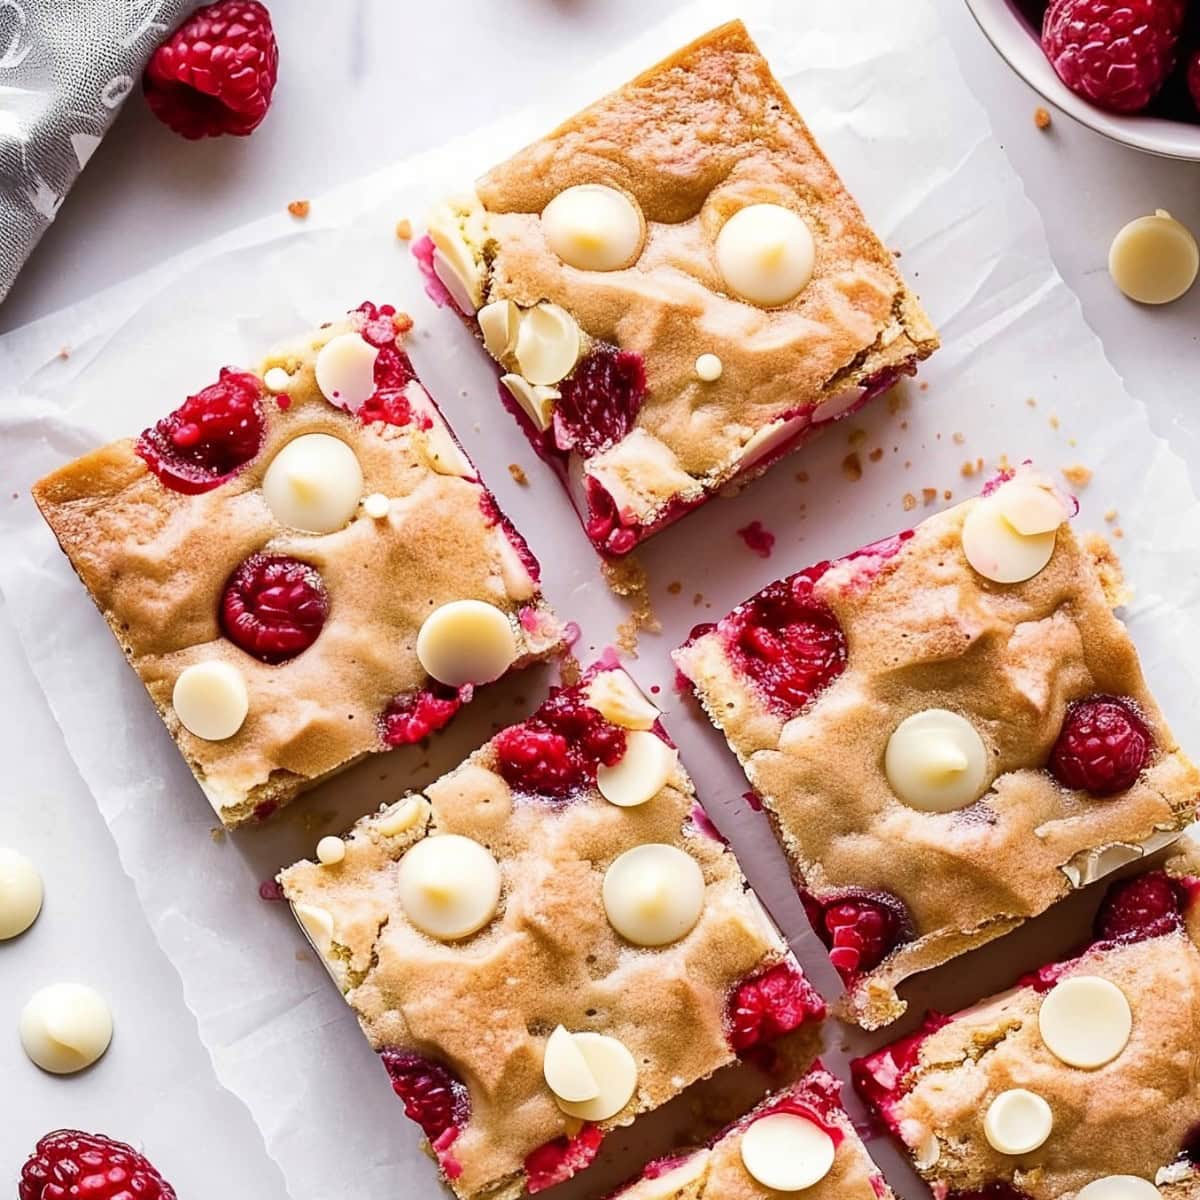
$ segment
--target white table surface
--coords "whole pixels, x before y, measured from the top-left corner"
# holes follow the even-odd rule
[[[650,25],[672,6],[640,0],[481,0],[419,5],[387,0],[273,0],[283,68],[271,114],[252,139],[186,143],[168,132],[135,96],[99,150],[0,311],[0,331],[8,331],[230,228],[462,132],[546,90],[601,48]],[[246,1109],[217,1083],[171,967],[156,947],[92,799],[68,758],[9,627],[0,613],[0,843],[21,847],[41,865],[47,881],[47,909],[30,934],[0,948],[0,1192],[7,1194],[26,1154],[41,1133],[65,1125],[105,1131],[147,1145],[184,1200],[282,1200],[286,1193]],[[1131,391],[1148,405],[1152,422],[1200,471],[1200,287],[1182,303],[1156,311],[1131,306],[1111,286],[1104,264],[1111,235],[1128,219],[1162,206],[1200,231],[1200,164],[1168,163],[1125,151],[1059,116],[1046,134],[1032,124],[1038,100],[994,55],[959,0],[937,0],[967,77],[991,115],[995,132],[1044,218],[1053,257]],[[92,982],[112,998],[118,1031],[111,1051],[97,1068],[71,1080],[43,1076],[24,1059],[15,1034],[16,1015],[29,993],[42,983],[71,978]],[[202,1108],[179,1094],[183,1079],[204,1082]]]

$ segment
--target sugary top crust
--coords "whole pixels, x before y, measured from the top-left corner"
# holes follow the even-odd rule
[[[521,1178],[525,1157],[537,1147],[580,1128],[559,1110],[541,1074],[546,1037],[560,1023],[573,1032],[592,1030],[620,1038],[639,1064],[638,1087],[629,1105],[603,1126],[624,1124],[734,1059],[722,1021],[733,984],[787,955],[786,948],[744,880],[732,853],[693,823],[694,788],[681,766],[655,797],[636,808],[616,808],[593,789],[564,803],[552,804],[515,795],[495,768],[495,755],[490,742],[428,789],[420,821],[398,836],[382,832],[406,800],[358,823],[346,842],[346,858],[334,868],[302,861],[279,876],[292,905],[321,908],[332,917],[332,944],[320,948],[374,1048],[410,1050],[450,1065],[469,1088],[472,1117],[450,1148],[462,1174],[449,1182],[460,1196],[472,1196]],[[485,844],[499,861],[503,882],[499,913],[481,932],[459,943],[441,943],[420,933],[406,918],[396,896],[396,870],[407,849],[422,838],[453,832]],[[707,885],[703,911],[697,925],[681,941],[655,950],[631,946],[610,927],[601,898],[603,874],[618,854],[649,841],[680,846],[700,864]]]
[[[735,474],[750,436],[787,414],[810,420],[829,401],[877,372],[927,356],[937,346],[936,333],[897,271],[891,253],[879,242],[743,26],[738,20],[710,32],[574,117],[477,181],[477,193],[487,212],[488,301],[507,297],[526,307],[547,298],[569,309],[587,334],[644,356],[649,394],[635,427],[654,441],[628,440],[594,458],[589,468],[645,523],[670,496],[694,494]],[[744,206],[765,202],[783,205],[804,217],[817,243],[813,280],[794,299],[776,309],[760,308],[729,296],[715,262],[714,239],[725,220]],[[601,183],[632,196],[647,221],[644,248],[632,267],[608,272],[582,271],[564,264],[547,246],[539,215],[549,201],[568,186]],[[695,360],[704,352],[719,355],[725,369],[718,381],[705,383],[696,378]]]
[[[388,702],[429,682],[415,655],[415,636],[425,616],[442,602],[463,598],[483,599],[512,614],[521,660],[545,655],[559,643],[562,631],[526,576],[511,596],[504,572],[514,559],[503,528],[480,507],[485,490],[462,455],[469,477],[444,449],[450,434],[428,395],[416,380],[408,385],[410,398],[428,414],[432,427],[365,425],[325,400],[314,379],[315,356],[327,340],[356,326],[348,317],[275,352],[262,363],[258,375],[277,365],[291,371],[286,411],[264,393],[265,439],[260,453],[230,480],[201,495],[184,495],[159,483],[127,439],[113,443],[62,467],[33,488],[38,506],[141,678],[199,782],[226,824],[248,820],[260,804],[278,805],[331,771],[383,746],[377,721]],[[296,557],[318,567],[331,600],[329,616],[314,645],[281,666],[262,663],[222,636],[217,617],[225,583],[242,560],[259,551]],[[335,435],[352,447],[362,467],[365,495],[378,491],[393,499],[389,517],[377,521],[361,512],[335,534],[308,535],[280,526],[262,497],[261,482],[272,457],[297,435],[317,432]],[[213,659],[233,663],[245,678],[250,703],[247,719],[235,736],[220,742],[198,739],[180,724],[171,705],[174,682],[187,665]]]
[[[898,980],[943,961],[1041,911],[1072,889],[1071,869],[1086,883],[1097,869],[1089,852],[1118,843],[1137,843],[1189,823],[1200,790],[1200,775],[1179,749],[1143,679],[1135,649],[1109,605],[1089,558],[1067,524],[1060,527],[1052,559],[1036,577],[1018,585],[994,585],[972,570],[961,549],[961,529],[975,499],[923,521],[890,559],[868,553],[835,563],[814,587],[841,623],[849,647],[846,669],[808,708],[787,721],[767,704],[759,688],[729,659],[720,627],[678,650],[675,658],[740,759],[775,823],[800,885],[819,899],[853,889],[888,893],[904,901],[917,936],[849,988],[855,1018],[877,1024],[904,1011],[893,991]],[[922,814],[897,800],[882,769],[887,740],[901,719],[935,706],[965,715],[980,733],[991,758],[990,789],[974,806],[946,814]],[[1103,799],[1067,790],[1044,769],[1070,700],[1097,693],[1133,698],[1153,734],[1156,753],[1129,790]]]

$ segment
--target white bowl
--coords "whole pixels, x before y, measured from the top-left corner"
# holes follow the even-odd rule
[[[982,30],[997,51],[1020,76],[1049,102],[1077,121],[1108,138],[1135,149],[1161,156],[1200,162],[1200,125],[1148,116],[1112,114],[1094,106],[1074,94],[1061,82],[1044,53],[1035,33],[1010,0],[966,0],[967,5]]]

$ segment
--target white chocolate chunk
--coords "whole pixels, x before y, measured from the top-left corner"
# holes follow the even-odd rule
[[[275,366],[268,369],[263,376],[263,382],[268,391],[275,393],[281,393],[286,391],[290,383],[291,377],[283,367]]]
[[[553,385],[570,373],[579,357],[581,346],[581,332],[575,320],[565,309],[553,303],[542,302],[522,314],[515,347],[515,356],[522,376],[530,383],[536,385]]]
[[[1086,1069],[1098,1068],[1116,1058],[1126,1048],[1132,1029],[1132,1013],[1127,998],[1120,988],[1102,977],[1078,975],[1061,980],[1043,999],[1039,1012],[1039,1029],[1043,1042],[1054,1055],[1070,1066]]]
[[[1069,517],[1061,499],[1048,487],[1029,479],[1015,479],[1001,486],[994,494],[997,509],[1018,534],[1027,537],[1054,531]]]
[[[456,441],[443,421],[433,412],[433,424],[424,434],[431,467],[436,473],[447,476],[473,479],[475,474],[472,464]]]
[[[548,203],[541,214],[541,222],[547,245],[556,256],[569,266],[588,271],[612,271],[630,265],[637,257],[643,239],[643,224],[640,212],[624,193],[604,185],[584,184],[567,188]]]
[[[597,1099],[600,1093],[600,1087],[587,1062],[574,1036],[560,1024],[550,1035],[544,1051],[543,1072],[546,1083],[557,1098],[570,1102],[582,1102]]]
[[[379,833],[386,837],[397,836],[416,826],[428,808],[428,801],[421,795],[410,795],[398,803],[379,818],[377,826]]]
[[[553,412],[554,402],[561,398],[561,393],[555,388],[542,385],[532,385],[521,375],[510,373],[502,376],[500,381],[514,398],[540,431],[547,429],[551,422]]]
[[[361,467],[353,450],[337,437],[321,433],[310,433],[298,436],[282,448],[267,467],[262,484],[263,498],[275,518],[283,525],[309,533],[326,534],[343,528],[355,513],[362,495],[363,479]]]
[[[812,1121],[797,1113],[778,1112],[765,1115],[752,1122],[742,1134],[740,1148],[743,1164],[752,1177],[766,1188],[786,1192],[796,1192],[811,1187],[827,1176],[834,1163],[836,1148],[829,1134]]]
[[[1110,274],[1120,290],[1131,299],[1144,304],[1163,304],[1179,299],[1191,288],[1200,270],[1200,248],[1191,230],[1159,208],[1154,214],[1133,220],[1118,232],[1111,245],[1108,262]]]
[[[365,514],[374,519],[379,520],[388,516],[390,509],[390,501],[385,494],[376,492],[369,495],[363,499],[362,503]]]
[[[319,388],[328,402],[355,413],[375,391],[374,370],[379,350],[366,341],[357,330],[336,335],[322,347],[317,356],[314,375]]]
[[[39,990],[27,1003],[19,1018],[19,1035],[26,1054],[42,1070],[56,1074],[69,1074],[85,1069],[102,1057],[111,1042],[113,1027],[111,1012],[105,999],[91,987],[75,983],[58,983]]]
[[[592,1032],[580,1032],[573,1035],[574,1041],[582,1053],[588,1068],[598,1087],[598,1095],[593,1099],[577,1102],[558,1099],[558,1107],[564,1112],[581,1120],[593,1122],[608,1120],[626,1107],[635,1092],[637,1084],[637,1065],[630,1051],[616,1038]]]
[[[502,610],[486,602],[477,600],[459,600],[443,604],[425,619],[417,635],[416,654],[423,668],[435,679],[451,687],[492,682],[505,673],[516,659],[517,647],[510,619]]]
[[[626,751],[614,766],[602,764],[597,768],[597,787],[606,800],[620,807],[635,807],[653,798],[666,784],[676,768],[678,752],[652,732],[635,730],[626,735]]]
[[[602,890],[603,903],[610,925],[625,939],[640,946],[662,946],[678,941],[692,929],[700,917],[705,902],[705,881],[698,863],[683,850],[665,843],[646,843],[624,852],[611,864],[605,874]]]
[[[986,785],[988,765],[987,751],[976,729],[959,714],[943,709],[930,709],[913,714],[900,723],[890,736],[885,753],[885,772],[892,790],[903,803],[919,811],[944,813],[965,807],[979,798]]]
[[[1002,1092],[993,1099],[984,1117],[984,1133],[990,1145],[1001,1154],[1022,1155],[1038,1149],[1049,1138],[1053,1125],[1053,1116],[1049,1106],[1043,1097],[1025,1089],[1018,1088]]]
[[[500,575],[505,591],[509,598],[518,602],[523,602],[532,598],[536,591],[536,583],[522,559],[503,527],[499,527],[492,531],[499,561]]]
[[[332,946],[334,930],[334,921],[329,911],[319,906],[300,903],[293,905],[293,913],[314,947],[323,959],[328,957]]]
[[[697,357],[695,364],[695,370],[698,377],[705,382],[713,382],[720,378],[723,371],[723,362],[715,353],[704,353]]]
[[[346,858],[346,846],[342,838],[330,835],[320,839],[316,848],[316,855],[319,862],[323,865],[331,866],[339,864]]]
[[[34,922],[40,913],[44,897],[43,883],[39,873],[31,860],[16,850],[0,847],[0,940],[8,940],[26,931]]]
[[[1024,536],[1006,519],[997,501],[999,492],[975,501],[965,519],[962,530],[962,548],[970,566],[982,576],[997,583],[1019,583],[1034,577],[1049,563],[1055,548],[1056,530]]]
[[[1087,1184],[1075,1194],[1075,1200],[1161,1200],[1161,1193],[1153,1183],[1141,1177],[1126,1175],[1113,1175],[1097,1179]],[[1187,1173],[1191,1174],[1190,1165]]]
[[[220,661],[206,661],[190,665],[181,672],[174,685],[172,696],[173,708],[181,724],[193,735],[207,741],[220,741],[236,735],[248,714],[249,700],[245,682],[239,670],[231,664]]]
[[[743,208],[727,220],[717,235],[715,247],[718,268],[730,289],[744,300],[766,307],[784,304],[798,294],[810,280],[815,262],[815,247],[809,227],[799,215],[784,207],[772,204],[757,204]]]
[[[478,202],[473,198],[441,204],[429,218],[428,230],[435,247],[433,258],[434,272],[463,312],[472,316],[482,303],[482,271],[476,254],[468,242],[465,231],[478,217]]]
[[[656,705],[646,698],[628,674],[620,668],[601,672],[588,683],[585,692],[587,703],[610,722],[626,729],[643,731],[652,729],[661,714]]]
[[[458,940],[476,932],[491,920],[497,909],[501,887],[500,868],[490,851],[476,841],[459,835],[447,834],[428,837],[414,845],[401,859],[396,875],[397,896],[408,919],[418,930],[442,941]]]
[[[477,319],[484,341],[485,347],[494,359],[500,360],[514,349],[519,326],[520,314],[518,307],[512,300],[502,299],[487,304],[478,311]]]

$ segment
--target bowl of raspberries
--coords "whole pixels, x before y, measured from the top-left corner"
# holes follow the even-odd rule
[[[1095,131],[1135,149],[1173,158],[1200,161],[1200,0],[966,0],[986,36],[1014,70],[1053,105]]]

